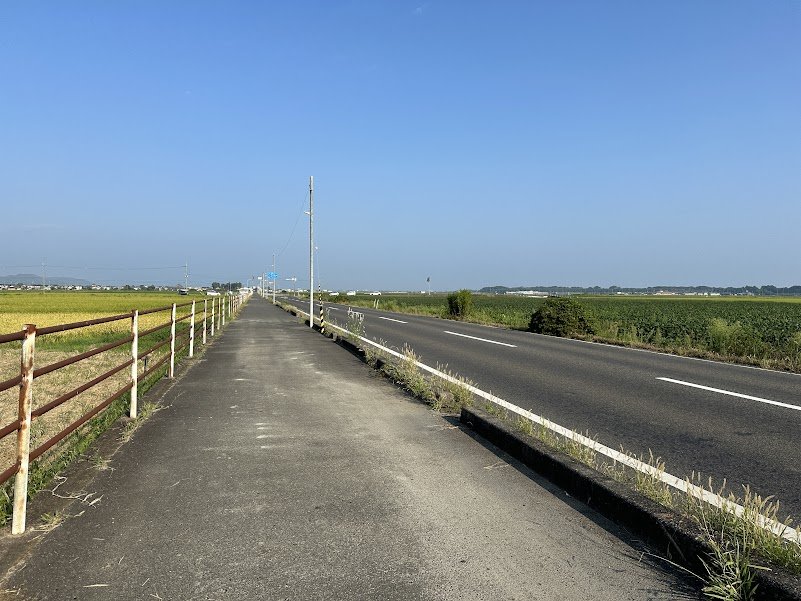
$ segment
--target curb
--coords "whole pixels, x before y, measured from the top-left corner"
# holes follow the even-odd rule
[[[653,549],[670,561],[678,564],[699,575],[706,574],[706,570],[700,558],[710,555],[712,550],[700,537],[700,532],[690,520],[616,481],[584,465],[564,454],[549,448],[538,440],[516,431],[503,421],[475,408],[463,408],[460,417],[462,423],[572,496],[639,537]],[[754,599],[769,601],[801,601],[801,578],[760,559],[757,564],[768,566],[770,570],[754,570],[754,580],[758,584]]]

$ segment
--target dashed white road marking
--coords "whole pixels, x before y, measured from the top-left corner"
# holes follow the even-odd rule
[[[516,345],[506,343],[492,340],[478,337],[471,336],[450,331],[443,331],[447,334],[453,335],[485,342],[508,347],[516,348]]]
[[[395,322],[403,324],[407,324],[408,322],[386,317],[380,316],[375,316],[379,319]]]
[[[708,391],[768,404],[785,408],[801,411],[801,405],[796,405],[767,399],[711,387],[683,381],[665,377],[658,377],[655,379],[663,381]]]

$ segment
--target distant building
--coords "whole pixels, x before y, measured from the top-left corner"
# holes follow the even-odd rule
[[[532,297],[541,298],[546,298],[548,295],[548,293],[539,291],[529,290],[522,291],[506,291],[505,294],[508,295],[512,295]]]

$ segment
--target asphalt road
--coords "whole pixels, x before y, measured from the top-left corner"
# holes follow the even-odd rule
[[[649,451],[665,461],[667,471],[682,478],[698,472],[720,484],[726,479],[730,489],[741,492],[743,484],[764,496],[773,495],[780,500],[784,512],[801,517],[801,473],[798,435],[801,428],[801,379],[799,375],[559,338],[440,319],[356,308],[365,315],[365,336],[399,349],[408,344],[427,365],[447,364],[451,370],[472,380],[480,388],[569,428],[588,433],[606,446],[648,456]],[[343,325],[347,322],[347,305],[327,303],[329,318]],[[308,302],[291,301],[308,312]],[[722,392],[698,388],[692,385],[716,389]]]
[[[205,601],[256,601],[373,599],[385,601],[521,599],[631,601],[699,598],[681,576],[641,555],[631,536],[471,433],[409,398],[346,352],[262,300],[254,298],[197,360],[163,393],[162,406],[109,460],[108,467],[77,483],[75,463],[64,475],[56,498],[44,491],[33,501],[72,503],[58,511],[67,518],[51,532],[38,531],[36,522],[23,538],[0,540],[0,561],[4,543],[24,545],[23,562],[8,570],[0,588],[0,599],[37,601],[155,599]],[[89,492],[98,502],[89,505],[78,500]]]

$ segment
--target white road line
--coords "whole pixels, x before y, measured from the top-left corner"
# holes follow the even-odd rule
[[[695,388],[727,395],[768,404],[785,408],[801,411],[801,406],[792,404],[785,403],[748,395],[701,385],[665,377],[657,377],[656,379],[668,382]]]
[[[407,324],[408,322],[395,319],[386,317],[379,316],[375,316],[379,319],[395,322],[403,324]]]
[[[458,333],[450,331],[444,331],[445,333],[462,337],[481,341],[504,346],[509,347],[516,348],[516,345],[495,341],[483,338],[476,337]]]

